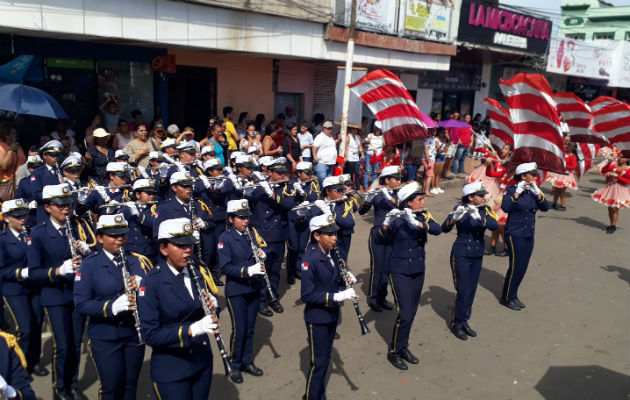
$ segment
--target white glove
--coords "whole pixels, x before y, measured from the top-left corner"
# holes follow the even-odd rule
[[[0,375],[0,398],[15,398],[17,397],[17,393],[15,389],[12,386],[8,385],[8,384],[2,375]]]
[[[472,206],[469,205],[469,209],[468,213],[472,216],[471,217],[479,221],[481,221],[481,217],[479,211],[480,210],[476,207]]]
[[[364,198],[365,202],[371,203],[376,195],[376,193],[375,192],[371,192],[367,194],[366,194]]]
[[[354,288],[350,288],[333,294],[333,300],[336,302],[342,302],[346,300],[352,299],[353,297],[357,297]]]
[[[143,276],[134,275],[135,280],[137,288],[138,288],[137,291],[138,291],[141,285],[141,282],[143,278],[141,277]]]
[[[204,230],[207,228],[208,224],[206,221],[204,221],[199,217],[195,219],[194,223],[197,229],[200,230]]]
[[[257,249],[257,254],[259,258],[263,260],[267,257],[265,252],[260,248]]]
[[[101,186],[97,186],[95,189],[103,200],[105,203],[110,202],[111,199],[107,193],[105,187]]]
[[[159,175],[160,179],[167,178],[168,174],[169,168],[161,168],[159,171]],[[164,165],[166,164],[161,164],[161,166]]]
[[[232,182],[234,187],[238,189],[240,189],[242,186],[240,182],[239,181],[237,176],[231,173],[228,176],[228,180],[229,178]]]
[[[300,195],[304,196],[305,195],[305,191],[304,191],[300,182],[297,181],[293,183],[294,190],[295,189]]]
[[[129,203],[127,205],[129,209],[129,210],[133,216],[139,216],[140,214],[139,210],[136,204],[132,202]]]
[[[200,175],[199,178],[203,184],[207,189],[211,187],[211,185],[210,181],[209,181],[207,176],[203,175]]]
[[[405,208],[406,215],[405,216],[407,220],[408,223],[415,227],[417,227],[417,226],[419,222],[416,218],[411,209],[407,208]]]
[[[323,200],[319,199],[314,202],[314,204],[325,214],[331,214],[332,212],[330,206]]]
[[[63,275],[69,275],[74,273],[74,271],[72,259],[66,259],[60,267],[60,274]]]
[[[36,209],[38,205],[37,201],[34,200],[28,203],[28,208],[31,209]]]
[[[77,201],[82,204],[84,204],[87,200],[89,194],[86,192],[85,192],[81,191],[83,192],[78,192],[77,197]]]
[[[381,188],[381,192],[387,200],[392,200],[392,197],[388,190],[385,188]]]
[[[384,220],[382,225],[385,227],[388,227],[391,221],[392,216],[388,214],[387,214]]]
[[[248,276],[253,277],[251,276],[258,275],[263,275],[264,273],[262,270],[263,264],[261,263],[257,263],[247,267],[247,270]]]
[[[349,174],[342,174],[344,175],[340,175],[339,180],[340,178],[340,182],[350,182],[351,180],[351,175]]]
[[[207,315],[200,320],[190,325],[190,330],[192,337],[196,337],[205,334],[209,334],[216,330],[218,326],[213,321],[211,316]]]
[[[91,253],[91,250],[87,244],[83,241],[78,241],[78,243],[79,243],[77,248],[81,255],[85,257]]]
[[[145,167],[139,166],[137,168],[141,176],[146,179],[150,179],[150,177],[147,172]]]
[[[261,184],[260,185],[264,190],[267,195],[271,197],[275,194],[274,193],[268,181],[263,181],[259,183]]]
[[[265,176],[259,171],[253,171],[252,174],[254,177],[261,181],[265,180]]]
[[[454,221],[458,221],[461,220],[466,213],[466,207],[461,205],[460,205],[456,207],[456,209],[452,212],[453,216],[452,218]]]
[[[357,283],[358,282],[356,278],[353,274],[352,272],[348,271],[347,273],[348,277],[348,280],[351,285],[353,285]]]
[[[29,273],[29,269],[27,268],[22,268],[20,271],[20,275],[22,279],[28,279]]]
[[[520,181],[517,185],[516,189],[516,193],[519,194],[520,194],[526,189],[527,185],[528,184],[524,181]]]
[[[130,310],[129,309],[130,303],[127,294],[122,294],[113,302],[112,307],[112,313],[113,315],[117,315],[122,312]]]
[[[534,195],[538,196],[540,193],[541,192],[535,181],[533,181],[529,184],[528,189],[528,190],[532,192]]]
[[[233,169],[231,167],[227,166],[226,167],[225,166],[223,170],[225,173],[226,171],[228,175],[234,175]]]
[[[218,308],[219,304],[217,299],[214,295],[210,294],[208,294],[209,298],[209,301],[211,305],[211,308]]]

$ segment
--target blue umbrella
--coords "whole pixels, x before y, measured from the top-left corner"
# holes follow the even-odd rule
[[[20,114],[27,114],[41,116],[56,119],[69,119],[67,115],[59,103],[51,96],[47,93],[39,89],[21,84],[11,83],[0,83],[0,110],[11,111]]]

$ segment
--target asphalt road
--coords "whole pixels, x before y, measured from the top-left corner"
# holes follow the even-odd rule
[[[427,247],[427,273],[420,306],[410,338],[410,350],[422,360],[418,366],[410,365],[409,371],[398,371],[385,358],[395,316],[393,311],[378,313],[369,310],[362,295],[361,304],[372,333],[361,337],[354,310],[350,304],[343,307],[343,318],[338,330],[342,339],[335,341],[327,391],[328,399],[630,399],[629,347],[629,211],[622,210],[617,232],[610,236],[601,230],[608,225],[606,208],[592,201],[589,194],[603,185],[604,179],[592,172],[582,180],[577,191],[571,192],[566,212],[553,211],[538,214],[535,251],[518,295],[528,308],[517,312],[501,306],[498,301],[509,259],[486,256],[472,313],[471,325],[479,334],[463,343],[450,333],[448,326],[455,296],[448,259],[455,232],[430,238]],[[269,318],[258,317],[256,330],[255,363],[266,372],[261,378],[244,375],[244,384],[236,385],[225,377],[218,353],[214,347],[214,374],[211,399],[299,399],[303,394],[309,354],[299,295],[299,282],[288,289],[283,281],[281,291],[285,312]],[[349,263],[364,289],[368,278],[369,255],[366,241],[372,221],[370,216],[364,219],[358,217]],[[461,193],[461,182],[452,182],[444,194],[427,199],[427,206],[440,224]],[[81,362],[80,385],[90,399],[97,399],[98,382],[95,368],[85,348]],[[149,377],[150,352],[147,348],[138,391],[138,399],[154,398]],[[33,386],[39,398],[52,399],[49,376],[35,379]],[[44,363],[51,368],[52,341],[48,335],[44,347]],[[225,337],[232,329],[224,314],[222,320]],[[549,184],[544,184],[544,192],[549,195]]]

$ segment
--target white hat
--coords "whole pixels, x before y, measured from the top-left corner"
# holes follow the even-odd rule
[[[296,166],[296,171],[299,171],[312,170],[312,164],[311,162],[301,161],[302,162],[298,162]]]
[[[201,150],[201,155],[209,154],[213,154],[216,153],[215,147],[213,146],[204,146]]]
[[[195,140],[192,140],[188,141],[182,141],[177,147],[177,149],[181,152],[188,152],[192,151],[196,153],[197,152],[199,152],[199,144]]]
[[[269,162],[267,166],[269,170],[281,173],[288,173],[291,171],[290,170],[287,163],[287,159],[284,157],[279,157],[275,159],[274,159],[270,162]]]
[[[130,171],[128,163],[124,162],[109,162],[106,167],[106,172],[125,173],[131,172]]]
[[[466,196],[473,194],[480,194],[484,195],[489,193],[488,192],[485,188],[482,181],[477,181],[464,185],[463,190],[463,195]]]
[[[262,156],[264,157],[260,157],[258,161],[261,165],[268,166],[273,161],[273,157],[271,156]]]
[[[235,162],[237,166],[241,165],[246,167],[253,166],[255,163],[254,158],[250,155],[240,155],[236,158]]]
[[[174,135],[179,133],[179,127],[175,124],[171,124],[167,127],[167,131],[169,135]]]
[[[382,125],[381,121],[376,120],[375,122],[374,120],[374,128],[382,130]]]
[[[166,239],[166,240],[180,244],[194,244],[198,242],[194,235],[194,229],[190,219],[186,218],[175,218],[162,221],[159,226],[158,233],[158,240]]]
[[[116,149],[114,158],[116,159],[120,158],[124,158],[124,157],[128,158],[130,157],[128,153],[124,150],[120,149],[122,150],[117,150]]]
[[[425,193],[417,182],[413,182],[406,184],[399,190],[398,194],[398,198],[400,202],[402,202],[406,200],[411,196],[416,193],[420,194],[424,194]]]
[[[232,200],[228,201],[227,206],[227,214],[232,214],[240,216],[251,216],[252,214],[249,205],[248,201],[245,199],[238,200]]]
[[[527,162],[529,163],[525,163],[518,165],[515,171],[515,175],[520,175],[524,173],[531,172],[535,172],[537,175],[537,166],[536,162]]]
[[[83,164],[81,157],[69,156],[62,163],[60,167],[63,169],[70,167],[81,167]]]
[[[71,205],[74,201],[69,186],[66,182],[62,184],[52,185],[47,185],[43,187],[42,194],[42,199],[54,202],[57,204],[66,205]]]
[[[322,126],[324,127],[322,128],[333,128],[333,126],[332,122],[328,121],[325,121]]]
[[[392,166],[388,166],[384,167],[380,175],[380,177],[393,177],[402,178],[402,169],[400,166],[390,165]]]
[[[34,164],[43,162],[42,158],[38,155],[32,155],[27,157],[27,163]]]
[[[99,217],[96,228],[98,233],[103,233],[107,235],[119,235],[129,233],[128,224],[123,214],[115,214],[113,215],[103,215]]]
[[[193,185],[195,181],[194,180],[190,173],[186,171],[178,171],[174,173],[173,173],[170,178],[170,185]]]
[[[230,153],[230,160],[234,159],[240,156],[244,155],[244,153],[240,151],[235,151]]]
[[[45,144],[39,149],[40,153],[46,153],[50,152],[55,153],[60,153],[64,146],[63,145],[60,141],[56,140],[52,140],[50,141],[49,141]]]
[[[224,167],[220,159],[216,158],[214,158],[204,162],[203,165],[204,170],[206,170],[210,168],[214,168],[221,169]]]
[[[256,146],[250,146],[247,151],[248,154],[256,153],[260,151],[260,149]]]
[[[328,188],[337,187],[341,188],[341,187],[345,188],[345,183],[347,182],[346,177],[346,175],[340,175],[338,176],[331,176],[324,179],[322,183],[322,188],[324,189]]]
[[[141,178],[143,179],[137,179],[133,184],[133,191],[142,191],[156,193],[157,191],[155,185],[155,180],[151,179],[147,179]]]
[[[111,134],[102,128],[98,128],[93,131],[93,136],[97,138],[102,138],[107,137]]]
[[[174,147],[176,147],[176,140],[172,138],[168,138],[168,139],[163,140],[161,144],[161,148]]]
[[[335,220],[332,214],[328,213],[311,218],[309,225],[310,232],[318,231],[327,232],[335,232],[339,230],[339,227],[335,224]]]
[[[148,158],[150,160],[158,160],[162,158],[162,152],[158,151],[150,151]]]
[[[29,209],[26,203],[23,199],[19,198],[19,199],[8,200],[3,202],[1,210],[3,215],[8,215],[16,217],[28,215],[29,213]]]

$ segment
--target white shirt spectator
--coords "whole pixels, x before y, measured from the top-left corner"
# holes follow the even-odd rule
[[[314,141],[311,133],[307,131],[305,134],[299,133],[298,132],[298,137],[300,144],[300,146],[308,145],[312,145]],[[304,148],[302,151],[302,157],[311,157],[311,149],[309,148]]]
[[[357,135],[348,135],[348,157],[347,162],[358,162],[360,159],[359,147],[361,138]]]
[[[333,138],[324,133],[321,133],[314,138],[313,144],[314,148],[317,148],[317,155],[319,162],[328,165],[332,165],[336,164],[337,152],[336,145]]]
[[[111,127],[115,127],[117,126],[120,119],[120,113],[112,114],[108,112],[104,112],[105,129],[107,130]]]
[[[131,133],[129,138],[126,138],[119,133],[116,133],[116,136],[118,140],[118,149],[124,149],[127,144],[134,140],[134,136],[133,133],[129,132]]]
[[[429,151],[430,162],[431,161],[435,161],[436,153],[435,141],[435,137],[433,136],[429,136],[424,139],[424,144],[425,148],[428,147]],[[423,153],[423,160],[427,159],[426,158],[426,153]]]
[[[374,154],[379,154],[382,152],[384,143],[383,140],[383,135],[378,136],[373,133],[369,133],[367,137],[367,141],[368,139],[369,141],[366,154],[370,156]]]

